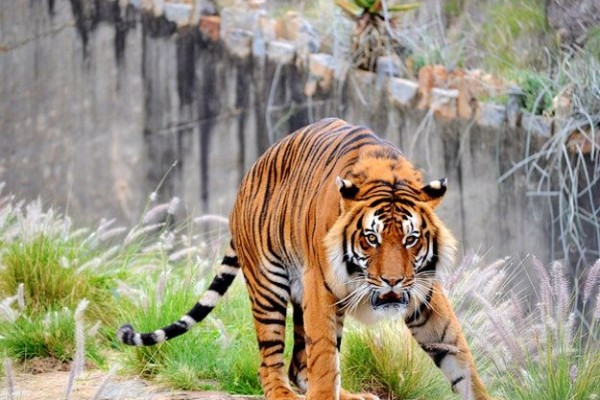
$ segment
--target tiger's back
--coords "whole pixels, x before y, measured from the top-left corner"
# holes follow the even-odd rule
[[[314,250],[323,246],[322,241],[338,216],[339,196],[334,177],[347,175],[362,153],[369,148],[386,148],[399,158],[403,158],[399,150],[364,127],[351,125],[340,119],[331,118],[319,121],[287,136],[261,156],[242,181],[230,219],[230,225],[237,251],[248,251],[247,256],[255,262],[263,258],[274,257],[291,265],[301,267],[305,265],[307,257],[316,256]],[[416,184],[421,184],[419,174],[407,162],[406,171],[409,179]]]

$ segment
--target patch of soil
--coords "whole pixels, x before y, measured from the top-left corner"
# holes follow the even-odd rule
[[[95,398],[99,400],[191,400],[259,400],[259,397],[247,396],[237,396],[215,392],[178,391],[151,384],[139,378],[117,376],[109,377],[109,373],[95,369],[86,371],[79,376],[71,393],[70,399],[77,400],[90,400]],[[61,365],[55,365],[56,369],[39,372],[51,367],[51,363],[41,360],[35,363],[37,368],[15,372],[13,380],[14,391],[11,398],[17,399],[38,400],[53,400],[66,398],[66,390],[69,379],[69,372]],[[10,399],[6,377],[0,380],[0,399]],[[98,394],[100,387],[108,379],[102,391]]]
[[[19,365],[19,370],[26,373],[33,374],[37,374],[60,371],[69,371],[70,367],[69,363],[62,362],[54,358],[39,358],[37,357],[32,359],[24,361]]]

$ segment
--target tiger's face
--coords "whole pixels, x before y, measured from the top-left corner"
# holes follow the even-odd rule
[[[354,197],[351,201],[344,199],[343,213],[328,235],[327,241],[334,282],[332,286],[339,299],[338,305],[363,322],[373,322],[390,315],[403,314],[412,302],[419,304],[424,302],[435,277],[436,268],[441,258],[450,258],[453,251],[453,240],[433,212],[445,189],[445,180],[433,182],[421,189],[411,191],[406,189],[397,191],[381,190],[381,195],[366,198]],[[338,182],[343,196],[345,186],[352,187],[348,181]]]

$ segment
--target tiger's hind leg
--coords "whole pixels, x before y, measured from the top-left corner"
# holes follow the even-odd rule
[[[288,375],[289,379],[298,389],[302,393],[306,393],[308,385],[307,379],[306,358],[306,348],[303,313],[301,305],[293,302],[293,304],[294,343],[291,361],[289,366]]]
[[[425,352],[427,352],[449,381],[453,391],[459,394],[463,400],[489,400],[490,398],[477,372],[473,358],[459,323],[439,283],[434,283],[421,303],[413,305],[408,311],[405,321],[414,338]]]
[[[259,377],[266,400],[297,400],[301,398],[291,389],[284,365],[285,324],[289,297],[289,286],[286,272],[283,266],[268,264],[257,270],[244,269],[244,273],[250,298],[261,361],[259,372]]]

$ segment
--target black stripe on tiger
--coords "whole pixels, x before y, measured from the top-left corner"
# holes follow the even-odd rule
[[[454,379],[451,383],[451,388],[454,393],[456,389],[455,386],[459,383],[464,380],[464,376],[459,376],[458,378]]]
[[[433,360],[436,366],[440,368],[442,362],[446,356],[450,354],[454,355],[458,353],[458,349],[453,345],[449,345],[441,343],[439,344],[424,344],[420,346]]]
[[[429,291],[426,297],[425,301],[421,302],[414,312],[410,315],[406,317],[405,322],[410,329],[423,326],[427,323],[430,315],[430,311],[429,304],[433,295],[433,285]],[[421,317],[425,318],[421,321],[418,321]]]
[[[167,326],[153,332],[145,333],[136,333],[131,324],[125,324],[119,328],[116,335],[120,342],[128,345],[137,346],[146,346],[158,344],[184,334],[193,326],[204,319],[215,307],[219,299],[223,296],[234,280],[239,270],[239,265],[237,256],[233,255],[226,255],[223,259],[221,265],[217,274],[214,278],[209,287],[192,309],[190,310],[177,321]],[[233,253],[232,248],[228,252]]]
[[[231,256],[225,255],[221,263],[221,264],[230,266],[234,267],[238,267],[238,260],[237,256]]]

